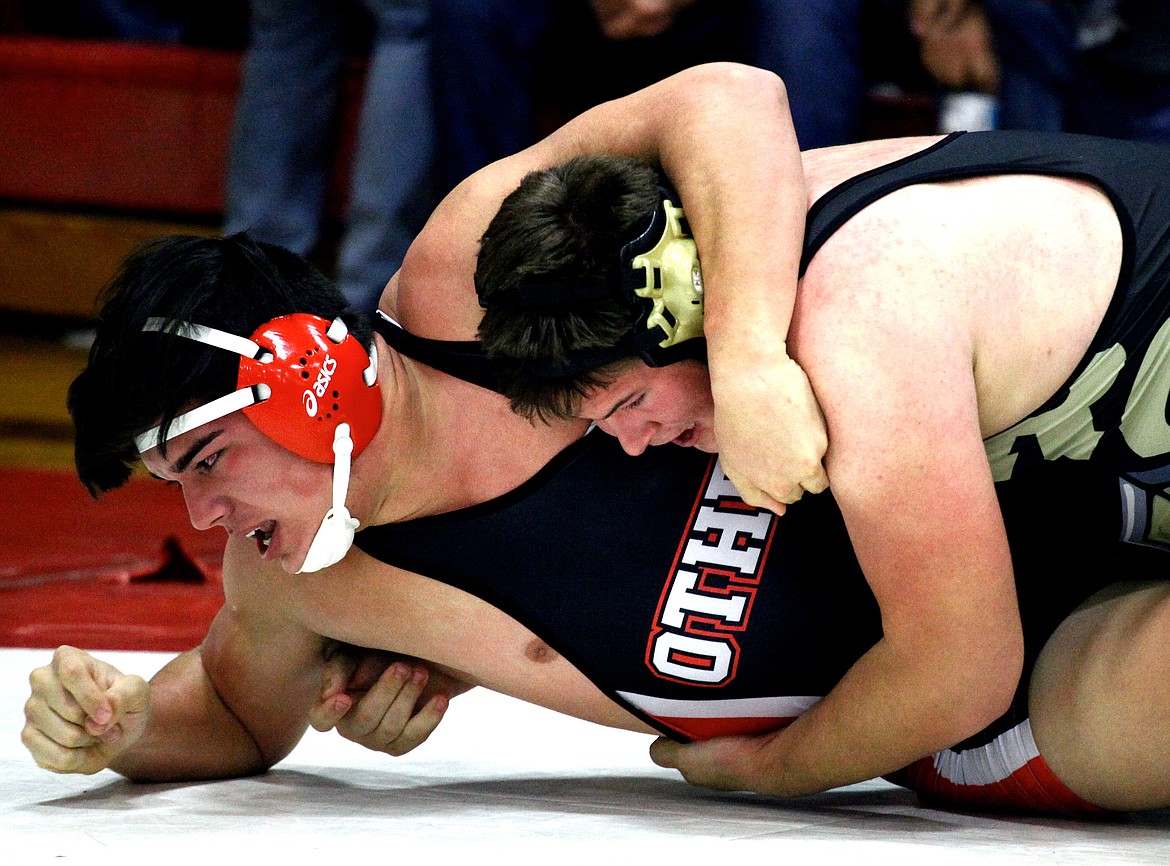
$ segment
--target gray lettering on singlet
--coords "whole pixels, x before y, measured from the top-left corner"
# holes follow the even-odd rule
[[[1160,460],[1160,464],[1137,471],[1118,466],[1123,541],[1170,547],[1170,333],[1170,319],[1166,320],[1152,339],[1128,393],[1119,429],[1127,447],[1139,458]],[[1070,387],[1068,397],[1057,407],[1026,419],[984,442],[995,482],[1010,479],[1017,461],[1016,444],[1021,437],[1034,436],[1045,459],[1067,458],[1077,460],[1089,459],[1104,434],[1094,428],[1091,407],[1112,388],[1128,360],[1125,348],[1117,343],[1095,356]]]
[[[1062,456],[1077,460],[1086,460],[1091,456],[1103,434],[1094,428],[1090,407],[1110,390],[1126,362],[1126,351],[1119,343],[1114,345],[1096,355],[1070,387],[1068,397],[1061,404],[1046,412],[1024,419],[1008,429],[985,440],[985,448],[996,483],[1011,478],[1018,455],[1014,449],[1018,438],[1034,435],[1046,460],[1052,460]]]
[[[1142,543],[1146,524],[1146,504],[1145,491],[1121,477],[1119,481],[1122,518],[1121,540],[1130,543]]]

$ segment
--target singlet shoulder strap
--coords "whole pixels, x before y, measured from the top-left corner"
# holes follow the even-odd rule
[[[478,341],[446,341],[420,337],[409,332],[379,309],[374,317],[374,327],[391,348],[414,360],[447,374],[495,392],[499,392],[496,370],[491,360],[483,350]]]
[[[803,251],[799,274],[803,276],[810,262],[822,245],[846,222],[867,206],[892,191],[908,184],[928,181],[920,166],[921,161],[954,141],[965,133],[955,132],[924,149],[887,164],[881,165],[848,179],[825,193],[810,208],[807,216]]]

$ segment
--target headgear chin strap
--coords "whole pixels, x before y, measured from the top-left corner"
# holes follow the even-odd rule
[[[572,353],[568,363],[527,363],[531,372],[551,378],[587,371],[631,355],[640,356],[649,366],[660,367],[690,358],[706,359],[706,346],[703,331],[703,284],[697,249],[682,209],[673,205],[679,196],[660,184],[658,201],[647,227],[620,249],[619,266],[608,274],[566,279],[553,276],[536,276],[493,293],[491,299],[480,298],[482,307],[507,306],[517,309],[554,311],[577,303],[619,299],[629,303],[632,320],[629,330],[614,347],[585,349]]]
[[[349,425],[344,423],[336,428],[333,447],[335,457],[333,475],[332,506],[326,513],[306,555],[305,559],[297,573],[310,573],[318,571],[337,563],[344,557],[353,543],[355,531],[360,525],[359,521],[350,515],[345,505],[350,475],[350,458],[353,448]]]
[[[377,355],[373,347],[368,354],[339,318],[330,321],[310,314],[294,314],[267,321],[248,339],[207,326],[155,317],[148,319],[143,330],[173,334],[240,355],[238,389],[173,418],[163,438],[160,427],[154,427],[134,439],[140,454],[180,435],[241,409],[265,436],[298,455],[319,463],[333,463],[333,504],[325,516],[299,572],[314,572],[340,561],[351,545],[358,523],[345,508],[352,459],[371,442],[380,425],[382,404],[377,382]]]

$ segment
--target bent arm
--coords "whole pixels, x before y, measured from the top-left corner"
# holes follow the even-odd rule
[[[945,511],[954,529],[943,538],[909,521],[931,517],[894,498],[870,515],[862,515],[854,503],[843,507],[855,546],[865,550],[862,561],[882,611],[883,637],[853,665],[829,695],[766,746],[759,759],[760,791],[799,795],[884,775],[973,735],[1007,710],[1021,671],[1023,645],[1010,562],[996,526],[999,516],[995,502],[978,495],[951,508],[939,508],[956,488],[934,487],[935,509]],[[898,519],[881,519],[892,510],[903,509]],[[880,526],[882,539],[871,537]]]
[[[806,489],[817,493],[828,484],[820,462],[827,444],[823,418],[805,375],[787,354],[786,343],[795,297],[808,197],[801,158],[782,80],[770,73],[729,63],[691,69],[631,97],[583,115],[544,143],[545,148],[563,148],[563,138],[583,153],[597,150],[658,160],[679,191],[696,240],[704,278],[704,325],[715,410],[715,432],[724,469],[748,502],[781,512]]]
[[[705,325],[713,342],[736,344],[747,334],[771,335],[785,340],[794,301],[808,195],[801,159],[782,80],[773,74],[756,68],[723,63],[693,67],[627,97],[600,105],[576,118],[544,140],[513,158],[521,174],[590,153],[631,156],[658,163],[680,192],[698,245],[706,285]],[[508,182],[504,195],[516,185]]]
[[[862,560],[881,607],[884,636],[853,665],[825,698],[785,729],[757,737],[735,737],[692,745],[656,744],[654,757],[662,765],[679,768],[692,783],[785,796],[809,794],[885,775],[976,734],[1006,710],[1020,675],[1023,647],[1010,564],[994,532],[995,503],[979,498],[948,512],[956,527],[945,544],[954,546],[954,554],[931,553],[938,541],[908,522],[930,516],[907,508],[900,519],[884,522],[879,516],[905,507],[896,496],[870,516],[862,516],[857,509],[843,506],[855,545],[868,551]],[[866,535],[880,523],[886,536],[878,541]],[[968,533],[958,525],[992,527]],[[935,487],[940,502],[947,493]],[[963,559],[960,550],[971,553],[973,559]]]
[[[787,355],[786,343],[795,297],[808,197],[802,162],[782,80],[770,73],[726,64],[695,68],[663,82],[661,95],[652,88],[636,95],[638,104],[603,106],[593,118],[586,114],[560,132],[584,152],[599,147],[658,161],[679,190],[696,240],[704,278],[704,326],[715,411],[715,433],[724,468],[746,501],[783,513],[783,503],[795,501],[805,489],[818,493],[828,484],[821,463],[828,442],[823,419],[805,374]],[[610,119],[616,113],[635,122]],[[560,145],[555,135],[547,144]]]
[[[982,441],[976,384],[974,311],[950,288],[973,279],[965,260],[953,255],[946,240],[877,232],[877,219],[863,239],[864,222],[840,239],[833,257],[821,262],[809,304],[800,306],[800,350],[818,384],[833,438],[828,460],[837,499],[859,562],[880,606],[884,637],[856,663],[823,702],[788,730],[778,770],[807,788],[855,781],[889,772],[972,735],[1007,710],[1022,666],[1022,635],[1009,548]],[[897,255],[883,252],[887,244],[899,244]]]
[[[250,670],[245,680],[237,677],[218,686],[209,670],[206,645],[184,653],[165,666],[150,682],[150,718],[139,742],[111,762],[111,769],[133,780],[155,782],[232,778],[263,772],[287,755],[300,739],[308,725],[309,699],[316,694],[316,682],[311,692],[274,683]],[[267,702],[282,694],[286,699],[283,712],[276,713],[253,706],[258,691]],[[210,665],[241,671],[241,659],[228,660],[220,651],[215,653]],[[240,691],[253,691],[251,699],[240,696]],[[213,633],[207,640],[216,642]]]
[[[805,287],[796,321],[801,356],[817,383],[832,435],[827,464],[854,549],[881,609],[883,637],[860,658],[822,701],[784,730],[752,740],[710,745],[703,749],[659,747],[681,762],[694,760],[709,782],[785,795],[808,793],[883,775],[971,736],[1007,710],[1022,666],[1023,645],[1011,559],[980,432],[972,342],[963,304],[940,299],[945,290],[913,292],[919,278],[928,286],[961,286],[963,274],[951,274],[924,249],[906,249],[897,263],[869,256],[853,242],[842,266],[828,274],[823,265],[814,301]]]
[[[785,347],[795,295],[808,193],[783,81],[768,71],[722,62],[693,67],[635,93],[588,110],[534,146],[481,170],[454,190],[440,205],[412,252],[391,295],[404,324],[431,336],[466,340],[474,335],[481,314],[471,285],[479,239],[502,200],[526,174],[586,154],[623,155],[659,163],[681,194],[703,268],[706,334],[715,408],[715,425],[725,469],[750,501],[783,510],[779,502],[794,501],[804,489],[819,491],[826,483],[820,462],[827,444],[823,421],[805,374],[789,359]],[[463,279],[438,286],[424,276],[426,270],[461,273]]]
[[[580,154],[605,153],[634,156],[659,163],[680,193],[696,240],[704,276],[704,322],[713,389],[719,407],[721,392],[741,381],[744,374],[773,363],[786,342],[795,296],[808,196],[801,158],[783,82],[771,72],[730,64],[694,67],[654,86],[581,115],[520,158],[550,165]]]
[[[729,62],[695,66],[625,97],[593,107],[531,147],[477,171],[446,196],[411,249],[417,255],[423,250],[429,263],[443,262],[459,279],[446,281],[444,304],[458,305],[463,312],[462,333],[450,339],[473,337],[481,315],[472,283],[479,241],[504,198],[515,189],[526,174],[584,155],[630,156],[661,165],[681,194],[698,244],[706,281],[713,287],[707,300],[707,325],[714,335],[734,330],[728,314],[773,329],[782,341],[790,323],[808,197],[803,170],[782,81],[770,72]],[[399,315],[439,312],[430,293],[444,286],[422,287],[426,275],[421,269],[391,291]],[[744,304],[734,303],[738,293],[744,294]]]
[[[150,714],[142,737],[110,764],[113,770],[138,781],[172,781],[237,777],[262,772],[286,756],[297,744],[308,726],[309,712],[318,697],[324,662],[320,637],[236,598],[218,613],[202,646],[176,657],[150,681]],[[225,588],[231,596],[233,561],[230,546],[225,562]]]

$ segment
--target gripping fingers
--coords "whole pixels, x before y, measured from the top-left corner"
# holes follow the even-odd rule
[[[141,733],[149,703],[149,686],[141,677],[124,675],[111,666],[71,647],[61,647],[54,654],[51,664],[30,673],[31,694],[25,706],[26,721],[21,740],[40,766],[59,773],[93,773],[103,769]]]
[[[404,662],[397,662],[389,667],[361,699],[351,712],[337,727],[342,735],[368,748],[395,756],[402,755],[424,742],[440,722],[449,702],[445,695],[436,695],[421,708],[415,709],[428,680],[428,670],[422,666],[414,667]]]
[[[64,685],[51,667],[44,667],[33,670],[29,678],[32,694],[26,708],[26,714],[31,707],[43,705],[44,711],[51,711],[63,719],[78,725],[84,725],[88,717],[86,712]]]
[[[327,660],[323,671],[321,696],[317,704],[310,711],[309,722],[314,729],[321,732],[329,731],[337,725],[354,704],[354,700],[347,694],[347,686],[358,662],[351,654],[341,653]]]
[[[77,773],[90,775],[108,767],[108,762],[97,744],[86,748],[70,748],[57,743],[40,731],[27,725],[22,733],[22,742],[29,751],[37,764],[42,768],[56,773],[65,774]]]
[[[650,750],[651,759],[659,766],[678,770],[689,784],[704,787],[725,790],[752,790],[751,784],[735,772],[734,751],[726,746],[737,738],[680,744],[661,738],[653,743]]]
[[[335,693],[322,698],[315,707],[311,709],[309,717],[310,725],[319,732],[326,732],[335,728],[353,705],[353,700],[346,693]]]
[[[750,481],[747,477],[740,474],[730,467],[724,466],[725,473],[735,486],[741,498],[747,504],[757,508],[765,508],[779,515],[783,515],[786,510],[786,504],[799,499],[803,491],[799,486],[792,489],[785,497],[777,498],[767,493]]]
[[[109,762],[107,746],[121,738],[121,727],[113,724],[100,738],[89,734],[84,727],[63,719],[34,697],[26,703],[26,723],[22,731],[21,740],[39,766],[52,772],[93,774],[107,767]]]
[[[818,464],[816,471],[801,482],[801,487],[806,491],[812,494],[816,494],[822,492],[829,487],[829,479],[822,465]]]
[[[449,703],[448,698],[443,695],[435,695],[416,713],[412,716],[402,729],[400,734],[388,744],[384,751],[393,756],[402,756],[425,742],[441,722]]]
[[[86,652],[65,645],[55,650],[52,661],[41,681],[52,707],[65,717],[77,722],[75,706],[84,714],[84,722],[91,733],[101,734],[114,716],[114,709],[105,691],[120,674],[112,667],[99,661]],[[29,677],[35,693],[38,682]]]
[[[410,717],[427,681],[427,670],[422,667],[413,667],[408,663],[399,661],[389,666],[360,700],[338,728],[346,736],[372,748],[381,749],[383,745],[393,740],[403,729]]]
[[[109,741],[109,734],[122,725],[136,722],[139,717],[148,710],[150,703],[150,686],[142,677],[135,675],[123,675],[114,680],[105,695],[112,709],[112,722],[100,732],[103,741]]]
[[[25,704],[26,732],[36,731],[52,742],[68,749],[84,748],[94,745],[97,741],[97,737],[87,731],[83,725],[63,717],[38,696],[34,694]]]
[[[103,768],[103,761],[93,755],[113,717],[113,709],[87,663],[91,656],[64,646],[56,652],[50,665],[36,669],[29,676],[31,694],[25,705],[25,723],[21,739],[39,766],[60,773],[83,772],[91,773]],[[88,712],[82,701],[90,707]]]

